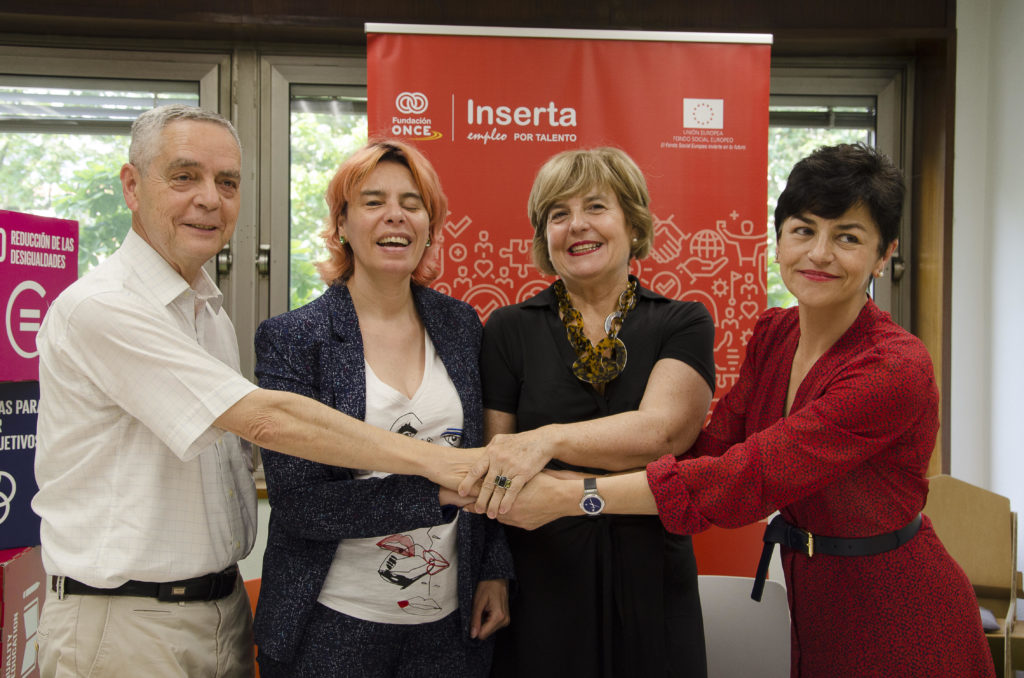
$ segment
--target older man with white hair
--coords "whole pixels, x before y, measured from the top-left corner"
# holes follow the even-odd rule
[[[133,125],[129,159],[120,172],[124,198],[132,214],[131,229],[117,252],[62,293],[50,307],[38,337],[41,393],[36,463],[39,490],[32,507],[40,515],[43,561],[51,582],[38,631],[42,676],[165,677],[252,676],[251,610],[235,564],[252,549],[256,531],[256,500],[247,441],[324,463],[422,475],[455,488],[474,456],[452,448],[440,456],[435,446],[363,424],[317,402],[294,394],[259,389],[239,374],[235,331],[222,306],[222,295],[202,266],[231,239],[240,207],[241,148],[234,126],[217,114],[187,106],[165,106],[143,113]]]

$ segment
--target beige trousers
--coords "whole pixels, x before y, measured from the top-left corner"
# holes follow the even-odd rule
[[[38,664],[42,678],[239,678],[253,678],[253,657],[252,616],[245,588],[240,577],[234,592],[221,600],[179,603],[127,596],[69,595],[60,601],[55,592],[48,590],[37,633],[39,647]]]

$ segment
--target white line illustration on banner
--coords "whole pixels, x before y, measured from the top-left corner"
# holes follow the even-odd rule
[[[40,586],[40,581],[35,581],[23,591],[22,598],[27,601],[22,613],[22,621],[24,644],[23,642],[24,654],[21,666],[21,676],[26,677],[30,671],[36,667],[37,655],[37,645],[35,638],[38,629],[40,596],[34,595]]]
[[[31,280],[25,280],[16,286],[9,297],[5,313],[5,325],[8,341],[15,352],[23,358],[28,359],[36,357],[39,353],[35,348],[27,350],[20,346],[15,338],[12,323],[12,316],[17,299],[24,291],[29,290],[35,292],[41,299],[45,297],[46,291],[39,283]],[[22,307],[19,312],[19,318],[40,319],[44,308],[30,308]],[[19,323],[19,331],[38,332],[39,323]]]
[[[17,491],[17,484],[13,475],[5,471],[0,471],[0,524],[5,522],[10,512],[12,503]],[[9,491],[5,488],[8,484],[10,487]]]
[[[702,303],[712,315],[718,328],[716,347],[716,384],[723,390],[736,382],[744,347],[751,334],[749,323],[762,309],[758,298],[765,288],[756,271],[765,263],[767,232],[760,232],[754,220],[742,219],[739,211],[731,207],[724,218],[710,220],[711,226],[702,228],[678,224],[675,213],[663,218],[653,213],[654,228],[650,257],[642,261],[632,260],[629,271],[655,292],[666,297]],[[541,275],[533,265],[531,254],[532,237],[495,237],[496,230],[479,226],[470,215],[449,214],[444,227],[446,238],[440,253],[441,274],[434,288],[474,304],[484,322],[494,310],[510,303],[519,303],[546,288],[554,277]]]

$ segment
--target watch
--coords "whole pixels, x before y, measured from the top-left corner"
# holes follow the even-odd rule
[[[605,506],[605,502],[598,492],[596,482],[596,478],[586,478],[584,481],[584,493],[579,505],[587,516],[597,516],[602,512]]]

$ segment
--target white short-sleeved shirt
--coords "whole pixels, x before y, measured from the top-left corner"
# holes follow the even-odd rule
[[[369,538],[344,539],[339,543],[334,560],[319,594],[318,602],[339,612],[367,621],[396,624],[423,624],[443,618],[458,609],[458,560],[457,517],[449,523],[406,530],[398,534],[384,534]],[[425,366],[420,386],[412,399],[380,380],[366,362],[366,422],[381,428],[442,445],[460,448],[464,419],[459,395],[428,335],[425,339]],[[386,476],[386,472],[356,471],[357,483]]]
[[[256,500],[248,443],[211,425],[214,420],[256,387],[238,372],[238,347],[233,325],[221,307],[222,295],[204,270],[193,289],[135,232],[130,230],[119,251],[63,292],[50,307],[38,335],[40,393],[35,470],[39,491],[31,505],[40,518],[43,562],[48,573],[68,576],[96,587],[116,587],[127,580],[172,581],[219,571],[242,559],[253,546],[256,529]]]

